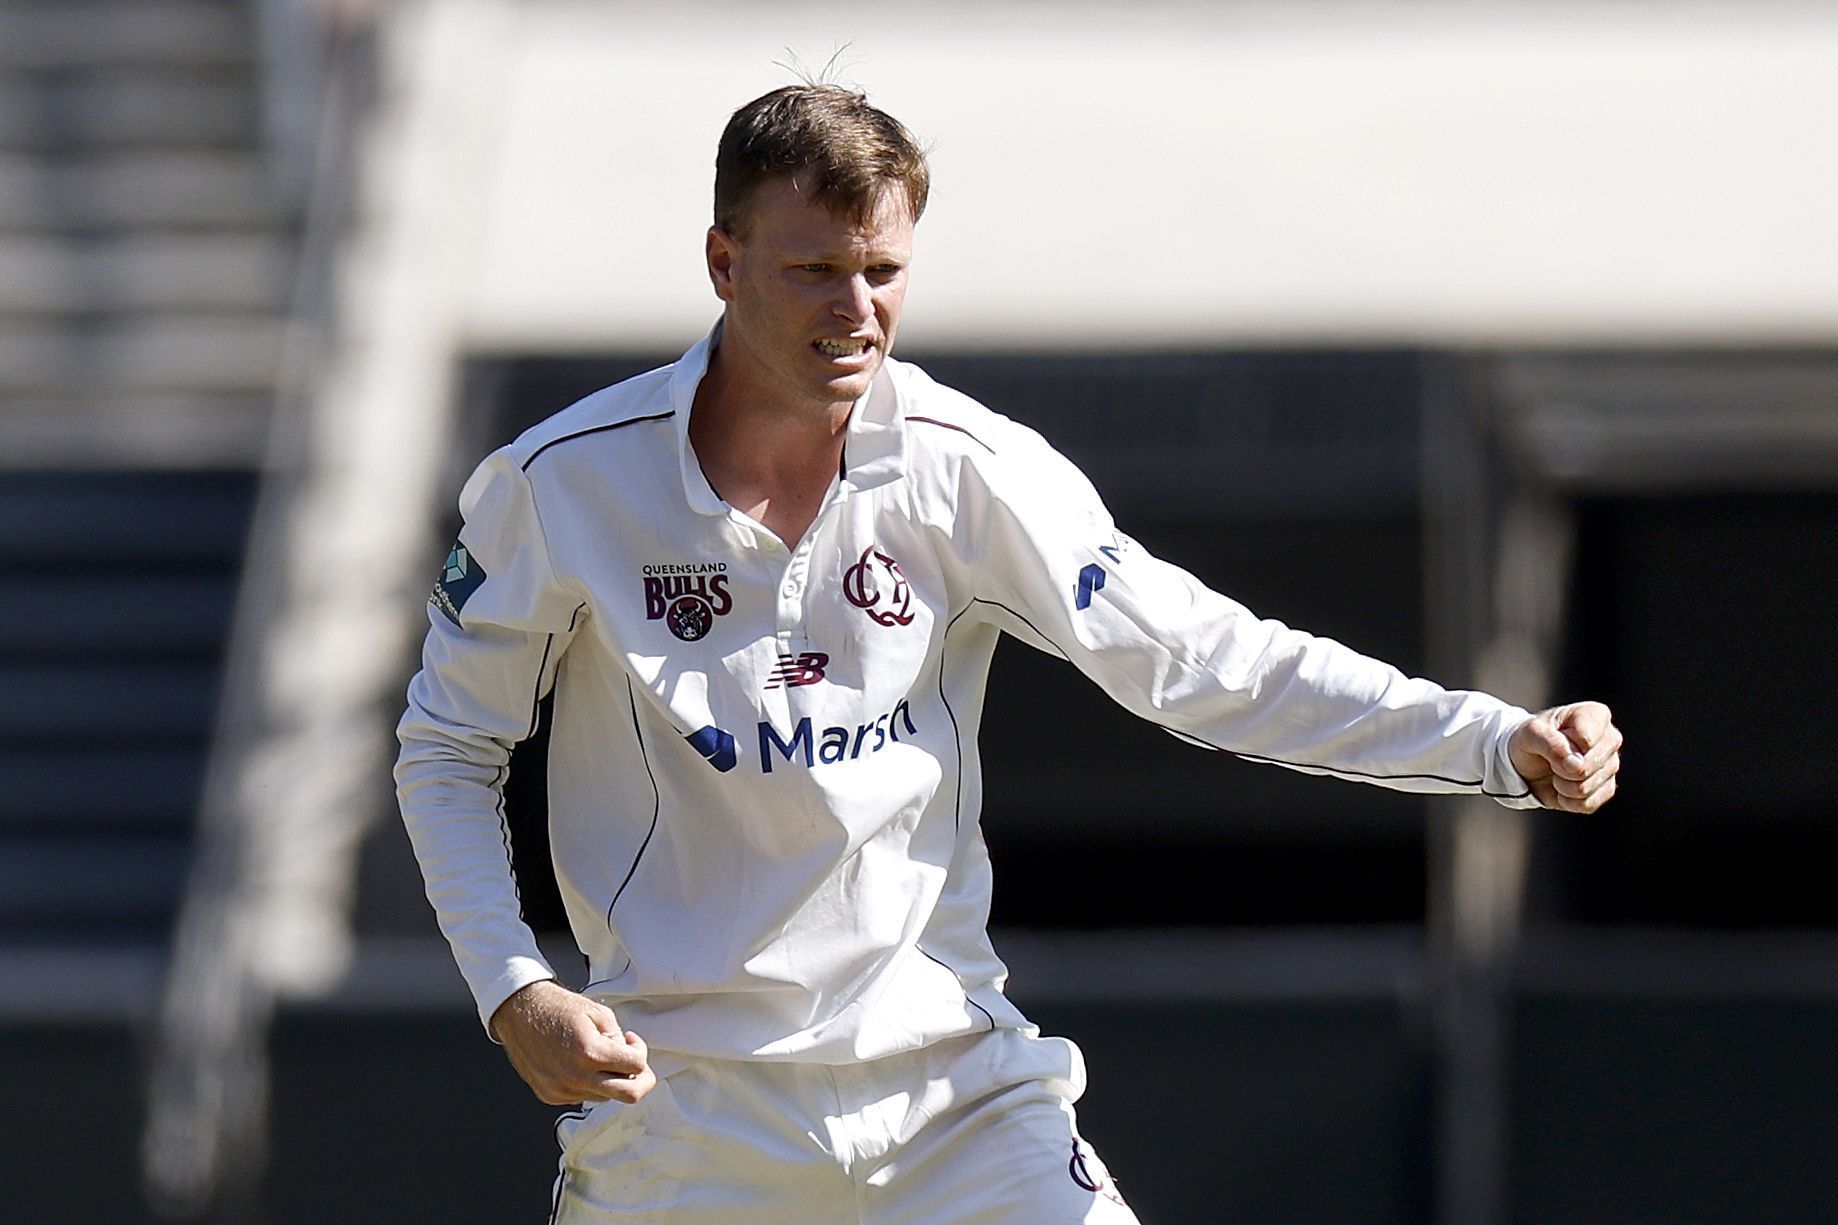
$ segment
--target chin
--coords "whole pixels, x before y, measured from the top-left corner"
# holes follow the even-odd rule
[[[833,402],[854,401],[859,399],[869,390],[880,367],[878,361],[873,368],[830,381],[826,383],[822,394]]]

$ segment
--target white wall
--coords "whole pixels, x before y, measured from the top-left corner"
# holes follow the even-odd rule
[[[1653,342],[1831,343],[1838,338],[1838,5],[1264,0],[1260,3],[631,4],[590,0],[503,0],[501,102],[489,141],[492,177],[453,203],[484,207],[479,248],[461,252],[464,332],[471,348],[675,350],[716,314],[700,265],[717,134],[734,106],[790,78],[775,59],[820,64],[846,42],[845,74],[932,144],[936,191],[921,230],[905,343],[973,347],[1355,342],[1635,344]]]

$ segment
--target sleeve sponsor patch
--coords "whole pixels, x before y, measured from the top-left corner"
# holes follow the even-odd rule
[[[1075,609],[1084,610],[1090,606],[1094,593],[1105,586],[1106,572],[1100,565],[1088,564],[1080,571],[1078,585],[1075,596]]]
[[[456,541],[444,564],[430,596],[430,602],[457,626],[461,625],[461,611],[469,598],[487,578],[485,570],[462,543]]]

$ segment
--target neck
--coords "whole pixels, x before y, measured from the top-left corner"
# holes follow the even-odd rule
[[[688,438],[703,473],[720,497],[779,536],[789,546],[794,545],[811,523],[840,465],[852,403],[789,402],[738,378],[717,347],[693,400]]]

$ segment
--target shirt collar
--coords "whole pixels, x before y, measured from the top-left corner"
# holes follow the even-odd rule
[[[842,481],[858,492],[885,484],[904,476],[904,401],[889,370],[890,361],[885,359],[867,393],[856,403],[850,415],[844,447]],[[689,440],[689,423],[696,389],[707,371],[713,351],[720,343],[722,324],[718,320],[709,333],[675,363],[669,385],[681,478],[689,508],[705,515],[725,515],[729,507],[715,492],[702,471]]]
[[[684,354],[674,365],[670,385],[670,394],[681,478],[689,508],[704,515],[726,515],[728,507],[712,488],[702,471],[689,441],[689,424],[696,389],[707,370],[712,352],[719,342],[721,326],[719,320],[707,335]]]

